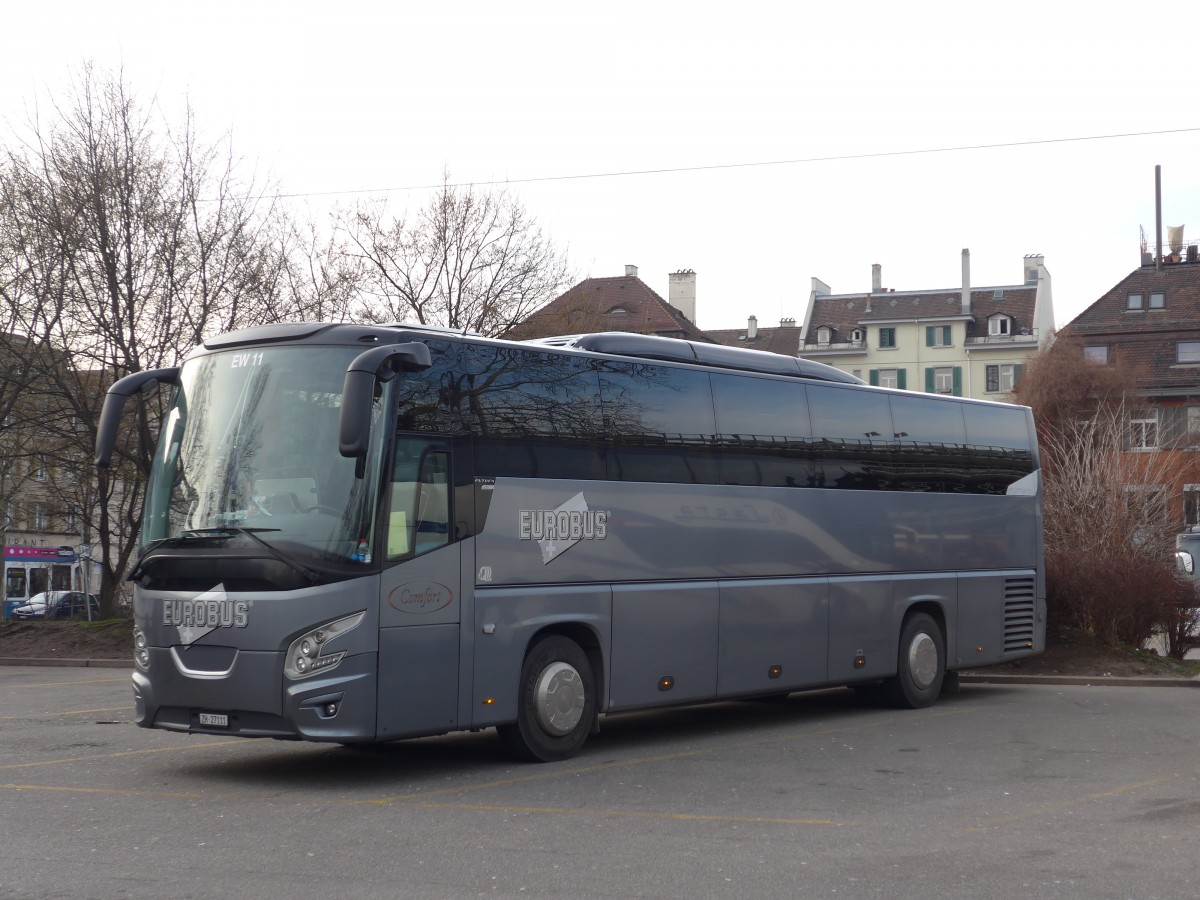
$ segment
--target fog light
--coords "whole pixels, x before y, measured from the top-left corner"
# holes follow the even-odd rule
[[[326,715],[331,717],[336,715],[338,711],[338,705],[334,702],[330,702],[325,707],[325,711]]]

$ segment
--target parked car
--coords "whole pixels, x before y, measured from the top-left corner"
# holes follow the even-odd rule
[[[26,604],[14,608],[12,616],[15,620],[88,618],[88,606],[91,606],[91,617],[96,618],[99,614],[100,607],[98,598],[94,595],[76,591],[49,591],[34,595]]]

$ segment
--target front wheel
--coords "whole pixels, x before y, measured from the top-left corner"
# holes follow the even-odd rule
[[[549,635],[537,641],[527,653],[521,671],[516,722],[498,727],[499,734],[510,750],[520,758],[532,761],[557,761],[571,757],[579,751],[591,730],[596,714],[595,678],[588,657],[574,641],[559,635]]]
[[[943,634],[936,621],[927,613],[915,613],[905,619],[899,643],[897,675],[883,682],[883,696],[890,705],[901,708],[921,708],[931,706],[940,695],[945,674],[945,650]]]

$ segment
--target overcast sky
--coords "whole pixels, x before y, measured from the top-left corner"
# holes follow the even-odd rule
[[[738,328],[753,313],[763,325],[803,316],[813,275],[841,293],[869,290],[872,263],[881,263],[884,287],[912,290],[958,287],[961,249],[970,248],[975,287],[1020,283],[1024,255],[1042,253],[1053,279],[1056,320],[1063,325],[1139,265],[1139,225],[1154,241],[1154,165],[1163,166],[1164,222],[1200,235],[1200,118],[1190,8],[1094,0],[1090,3],[834,2],[499,2],[179,3],[42,0],[6,8],[0,69],[0,140],[67,86],[85,60],[123,74],[139,99],[157,98],[171,119],[190,101],[209,140],[231,131],[235,152],[314,212],[386,191],[397,210],[420,204],[446,168],[455,181],[506,181],[557,243],[566,248],[579,277],[620,275],[628,263],[665,298],[670,271],[695,269],[701,328]]]

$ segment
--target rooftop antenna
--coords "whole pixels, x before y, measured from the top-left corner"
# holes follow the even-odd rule
[[[1156,271],[1161,272],[1162,264],[1162,216],[1161,193],[1161,165],[1155,165],[1155,191],[1156,213],[1156,238],[1155,259]]]

